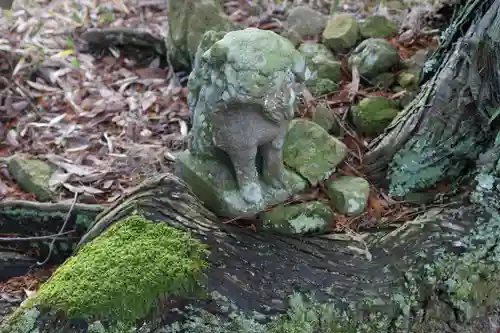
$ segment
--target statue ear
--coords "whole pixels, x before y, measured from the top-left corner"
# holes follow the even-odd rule
[[[203,61],[212,65],[221,66],[222,64],[226,63],[227,59],[227,55],[228,51],[227,47],[223,46],[218,43],[215,43],[210,49],[205,52],[202,56]]]

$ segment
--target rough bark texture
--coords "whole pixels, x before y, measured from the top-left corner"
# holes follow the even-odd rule
[[[0,248],[10,250],[20,254],[35,256],[36,260],[43,261],[48,257],[51,244],[55,238],[53,246],[48,263],[60,263],[73,253],[75,246],[99,213],[104,210],[104,206],[96,205],[62,203],[54,204],[23,201],[5,201],[0,203]],[[1,270],[0,282],[14,276],[19,276],[19,268],[14,256],[5,256],[1,263],[5,269]],[[10,271],[7,267],[17,267],[14,271]]]
[[[147,332],[281,333],[400,332],[488,332],[473,322],[500,304],[500,141],[489,145],[489,108],[498,106],[497,84],[500,31],[500,0],[476,1],[470,0],[455,22],[455,28],[465,33],[460,43],[444,43],[440,66],[417,98],[376,142],[370,156],[375,179],[384,179],[384,163],[392,162],[388,173],[392,192],[403,195],[433,185],[443,179],[463,174],[469,161],[476,161],[475,189],[468,198],[456,201],[441,209],[433,210],[395,230],[378,231],[359,238],[340,236],[299,238],[259,233],[220,222],[208,211],[181,181],[172,175],[161,175],[148,181],[100,214],[82,239],[74,259],[98,242],[103,248],[108,245],[110,233],[126,236],[126,232],[112,229],[125,223],[129,217],[139,215],[148,219],[151,225],[166,225],[190,234],[206,245],[210,251],[204,284],[206,297],[167,294],[169,302],[133,324],[118,323],[111,317],[98,318],[95,313],[77,317],[64,315],[71,310],[52,303],[45,297],[37,296],[0,326],[0,333]],[[70,275],[76,264],[70,260],[59,268]],[[92,274],[100,264],[86,266],[86,274]],[[143,265],[155,264],[155,256]],[[137,255],[148,248],[137,248]],[[56,279],[45,284],[50,288]],[[486,147],[490,148],[477,160]],[[76,274],[75,281],[83,278]]]
[[[472,319],[483,314],[500,300],[498,284],[499,278],[498,243],[500,220],[497,211],[498,194],[495,187],[499,180],[490,174],[485,173],[478,176],[480,182],[472,199],[477,202],[464,207],[459,203],[443,211],[432,211],[397,230],[371,234],[364,242],[323,238],[294,238],[257,233],[222,224],[215,219],[177,178],[167,175],[152,179],[98,217],[88,234],[82,239],[81,250],[99,238],[102,231],[132,215],[139,214],[153,222],[162,222],[181,230],[188,231],[210,247],[206,287],[213,301],[211,311],[219,315],[221,322],[211,320],[198,312],[203,303],[193,300],[194,310],[183,313],[187,332],[244,332],[251,324],[257,332],[307,332],[304,322],[311,326],[310,332],[416,332],[467,332],[466,324]],[[0,332],[35,332],[35,323],[39,332],[87,332],[89,325],[97,325],[91,320],[64,319],[53,314],[56,309],[45,309],[43,303],[36,306],[22,308],[0,327]],[[289,296],[296,292],[306,295],[314,291],[314,299],[329,306],[323,309],[314,305],[308,305],[322,322],[310,315],[291,313],[270,324],[258,323],[271,319],[270,315],[286,312]],[[167,327],[173,328],[171,321],[180,316],[174,311],[164,308],[161,314],[152,315],[140,332],[168,332]],[[227,319],[229,313],[241,312],[236,321]],[[294,330],[279,330],[292,324]],[[306,311],[300,307],[295,311]]]
[[[376,182],[382,185],[389,185],[392,194],[402,196],[434,186],[444,180],[457,178],[469,169],[490,139],[490,130],[489,121],[492,111],[500,105],[499,81],[500,57],[500,17],[499,13],[500,1],[488,0],[470,0],[466,6],[461,7],[458,16],[442,36],[442,45],[428,64],[430,68],[428,75],[433,75],[422,88],[421,92],[407,108],[403,110],[383,134],[371,143],[370,152],[366,159],[368,163],[367,174]]]

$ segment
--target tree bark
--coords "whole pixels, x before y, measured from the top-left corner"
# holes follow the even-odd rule
[[[407,108],[401,112],[384,133],[370,143],[369,152],[365,159],[367,163],[366,173],[373,181],[382,186],[389,186],[392,195],[402,196],[433,187],[445,180],[454,180],[468,171],[491,140],[491,128],[489,122],[492,113],[500,104],[499,82],[500,74],[500,17],[499,13],[500,1],[496,0],[481,1],[469,0],[467,5],[462,7],[458,16],[442,37],[442,45],[429,63],[434,66],[425,77],[432,76],[422,88],[420,93]]]
[[[146,182],[100,214],[82,238],[76,251],[30,301],[0,325],[0,333],[141,332],[239,333],[320,332],[479,332],[473,321],[500,304],[500,176],[500,142],[492,143],[489,124],[491,109],[499,106],[498,92],[500,23],[500,0],[470,0],[455,21],[456,30],[449,34],[436,56],[441,58],[435,74],[424,86],[416,99],[373,144],[369,157],[371,175],[381,183],[387,178],[393,194],[404,195],[432,186],[444,179],[462,175],[475,161],[475,188],[467,198],[455,200],[439,209],[434,209],[396,229],[373,232],[362,236],[334,235],[304,238],[268,234],[222,223],[206,209],[181,180],[171,175],[160,175]],[[94,300],[104,300],[105,311],[98,312],[84,287],[90,278],[115,270],[126,273],[96,286]],[[194,245],[185,234],[209,248],[204,276],[195,274],[200,266]],[[150,277],[150,270],[165,266],[164,272],[151,282],[155,287],[162,279],[169,281],[153,292],[144,287],[143,276]],[[67,283],[82,291],[82,304],[66,302],[65,296],[73,292],[60,283]],[[165,236],[172,230],[181,231],[169,240],[161,237],[146,240],[140,234],[154,230]],[[120,308],[130,306],[131,294],[140,311],[131,313],[126,323]],[[181,280],[196,277],[202,285],[202,295]],[[108,261],[96,256],[95,263],[81,266],[81,262],[103,252],[109,257]],[[143,259],[137,271],[116,267],[136,264],[136,257]],[[135,225],[130,221],[136,215],[147,219]],[[181,271],[185,266],[175,264],[184,260],[193,270]],[[116,285],[125,286],[122,293],[117,292]],[[185,248],[175,240],[182,238]],[[122,246],[131,252],[119,251]],[[171,241],[175,248],[167,247]]]
[[[107,235],[114,225],[119,225],[129,217],[136,214],[146,216],[151,224],[166,224],[176,229],[188,232],[207,245],[210,250],[204,285],[210,297],[197,300],[188,297],[170,298],[170,304],[163,303],[162,311],[156,311],[136,322],[135,332],[154,332],[161,327],[172,327],[172,321],[183,318],[189,332],[218,332],[238,332],[227,312],[240,312],[239,319],[252,320],[266,332],[283,332],[272,328],[278,321],[265,324],[256,321],[270,321],[272,315],[286,314],[280,319],[299,327],[309,320],[315,323],[314,332],[328,332],[313,318],[304,317],[297,323],[294,313],[285,314],[289,307],[288,297],[294,293],[308,294],[314,292],[314,302],[329,304],[332,313],[328,316],[310,304],[319,317],[324,316],[322,325],[337,325],[340,329],[357,328],[364,332],[453,332],[448,328],[461,329],[472,319],[483,314],[499,301],[497,283],[500,273],[497,257],[500,253],[498,246],[500,219],[495,209],[500,198],[494,187],[484,188],[480,185],[473,198],[473,203],[465,207],[463,202],[458,202],[445,209],[435,210],[389,233],[380,231],[365,238],[339,240],[326,237],[297,238],[260,233],[221,223],[195,198],[183,182],[171,175],[163,175],[149,181],[101,214],[81,242],[73,260],[87,247]],[[97,318],[93,312],[83,317],[64,317],[66,309],[46,303],[37,303],[38,294],[29,305],[21,308],[0,326],[0,332],[34,332],[35,328],[40,332],[85,332],[99,323],[114,333],[106,323],[113,323],[112,318]],[[210,324],[206,317],[198,313],[202,308],[218,315],[221,321]],[[180,307],[184,302],[195,307],[180,317],[171,307]],[[71,271],[74,264],[70,259],[58,269]],[[57,277],[47,281],[46,286],[57,283]],[[256,319],[251,315],[255,311],[263,314]],[[94,267],[89,265],[85,274],[91,274]],[[24,331],[17,329],[27,325],[32,328]],[[233,328],[222,329],[230,321]],[[481,205],[487,202],[495,204],[491,206]],[[78,274],[75,279],[86,279]],[[494,178],[493,185],[499,180]]]

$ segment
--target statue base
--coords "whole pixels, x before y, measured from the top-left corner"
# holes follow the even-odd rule
[[[271,187],[262,181],[260,182],[264,200],[264,206],[256,204],[252,205],[244,201],[238,189],[235,177],[232,169],[219,161],[212,159],[205,159],[193,155],[187,150],[176,154],[175,173],[189,185],[194,194],[200,198],[204,203],[206,207],[219,216],[231,218],[242,217],[251,217],[263,210],[266,207],[284,202],[294,195],[301,193],[308,185],[307,181],[295,173],[283,167],[283,179],[285,186],[283,189],[276,189]]]

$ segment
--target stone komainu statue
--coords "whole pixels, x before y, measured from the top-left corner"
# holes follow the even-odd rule
[[[282,188],[282,152],[284,139],[298,103],[297,96],[302,88],[302,83],[311,76],[303,57],[288,40],[273,32],[252,28],[246,29],[225,33],[209,31],[205,34],[199,46],[194,63],[194,68],[188,80],[188,103],[191,109],[193,126],[190,133],[189,148],[192,154],[202,158],[221,160],[221,151],[232,166],[241,195],[248,204],[258,204],[262,202],[263,198],[260,186],[257,160],[261,160],[262,179],[273,188]]]

